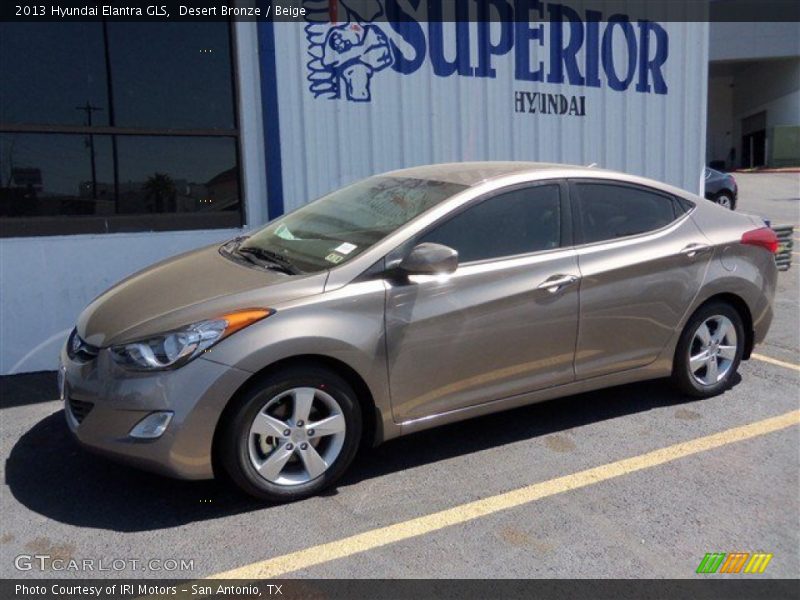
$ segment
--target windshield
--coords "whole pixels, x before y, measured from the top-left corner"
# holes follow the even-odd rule
[[[340,189],[274,221],[244,241],[238,248],[238,252],[251,253],[257,252],[266,259],[272,258],[298,272],[313,272],[328,269],[347,262],[397,229],[454,194],[466,189],[463,185],[422,179],[382,176],[376,176]]]

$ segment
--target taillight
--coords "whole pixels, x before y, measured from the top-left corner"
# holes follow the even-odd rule
[[[774,231],[767,227],[760,228],[748,231],[743,234],[741,240],[742,244],[757,246],[764,248],[773,254],[777,253],[779,245],[778,237]]]

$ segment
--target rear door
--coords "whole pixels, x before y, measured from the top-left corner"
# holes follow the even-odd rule
[[[570,180],[570,193],[575,210],[576,250],[581,277],[579,330],[575,363],[576,378],[580,380],[643,366],[653,362],[666,345],[700,288],[711,256],[709,243],[687,214],[688,204],[654,189],[604,180]]]
[[[388,363],[394,418],[402,422],[573,381],[573,366],[578,314],[578,269],[567,225],[569,221],[565,182],[551,182],[501,191],[492,197],[477,201],[459,213],[444,219],[410,243],[433,242],[451,246],[459,252],[459,266],[454,274],[442,277],[422,276],[389,283],[387,295],[386,322]]]

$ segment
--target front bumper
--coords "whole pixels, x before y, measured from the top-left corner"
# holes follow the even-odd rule
[[[214,362],[201,357],[176,370],[140,373],[127,370],[114,363],[108,351],[102,349],[95,359],[87,362],[70,359],[64,347],[60,356],[59,380],[68,426],[78,441],[89,449],[121,461],[166,475],[183,479],[207,479],[213,477],[211,452],[214,433],[222,411],[235,392],[249,377],[250,373]],[[165,432],[157,439],[148,440],[132,438],[128,433],[141,420],[153,411],[173,411],[173,417]]]

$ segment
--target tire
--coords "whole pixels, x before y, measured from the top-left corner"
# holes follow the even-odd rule
[[[692,397],[701,398],[710,397],[721,393],[730,387],[742,358],[745,342],[745,334],[741,316],[731,305],[723,302],[713,302],[699,308],[686,324],[677,346],[673,366],[672,380],[680,391]],[[716,375],[712,361],[716,363]],[[722,332],[723,339],[718,338]]]
[[[726,191],[722,191],[715,197],[714,201],[721,206],[730,210],[735,210],[735,200],[732,195]]]
[[[335,483],[350,465],[359,446],[362,428],[361,410],[352,387],[334,372],[311,364],[294,366],[266,376],[241,396],[223,421],[219,448],[221,465],[233,481],[245,492],[260,499],[278,503],[295,501],[318,493]],[[312,407],[305,421],[295,418],[298,409],[302,418],[305,405]],[[320,431],[313,430],[314,423],[320,423]],[[278,423],[282,423],[283,431],[279,431]],[[321,433],[329,430],[337,433]]]

